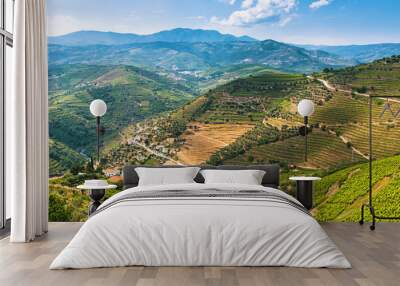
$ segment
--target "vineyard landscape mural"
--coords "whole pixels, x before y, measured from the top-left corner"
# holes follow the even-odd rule
[[[372,14],[375,1],[271,1],[200,1],[189,6],[178,0],[155,1],[154,7],[127,1],[84,1],[88,9],[82,9],[82,2],[66,1],[49,1],[49,47],[50,197],[49,216],[52,221],[83,221],[87,219],[88,196],[75,188],[87,178],[105,178],[120,187],[107,193],[108,197],[121,190],[121,168],[127,164],[159,165],[226,164],[242,165],[276,163],[281,165],[281,189],[293,195],[294,185],[287,179],[293,175],[316,175],[322,178],[315,186],[313,215],[320,221],[359,221],[360,206],[368,200],[368,99],[369,94],[399,96],[389,101],[378,98],[373,101],[373,136],[374,146],[373,197],[381,215],[400,216],[400,117],[395,115],[400,108],[400,47],[392,38],[359,38],[352,32],[351,23],[336,24],[328,18],[335,12],[350,21],[346,14],[356,8]],[[315,113],[310,117],[309,160],[304,163],[304,138],[298,133],[303,119],[297,114],[297,104],[302,99],[311,99],[316,105]],[[103,131],[100,163],[96,163],[96,122],[88,108],[93,99],[103,99],[109,106],[106,114],[102,119]],[[337,43],[333,34],[328,42],[324,31],[303,22],[302,17],[322,21],[327,32],[334,26],[343,33]],[[302,31],[292,30],[296,27],[309,26]],[[392,109],[381,112],[388,102]],[[108,7],[111,2],[118,3],[118,7]],[[298,36],[300,31],[304,33],[304,38]],[[261,11],[257,18],[254,11]],[[102,13],[108,13],[107,20]]]

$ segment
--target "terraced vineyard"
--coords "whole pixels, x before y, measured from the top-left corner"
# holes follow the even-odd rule
[[[353,96],[338,91],[330,101],[317,108],[316,114],[312,116],[311,123],[318,123],[335,132],[341,135],[353,145],[357,149],[368,156],[368,102],[366,98],[359,96]],[[388,109],[381,118],[381,115],[384,107],[385,101],[375,98],[372,111],[373,125],[373,151],[374,157],[379,158],[396,155],[400,152],[400,118],[395,118]],[[400,108],[400,104],[396,102],[390,102],[391,109],[395,114]]]
[[[330,92],[319,83],[312,80],[303,75],[295,74],[288,74],[268,71],[258,75],[236,80],[227,84],[218,87],[205,95],[209,101],[207,107],[201,115],[195,119],[204,123],[218,123],[216,124],[231,122],[254,124],[262,122],[265,117],[292,117],[291,113],[295,112],[295,108],[296,102],[292,102],[292,99],[309,98],[313,98],[316,102],[321,104],[331,96]]]
[[[316,183],[316,201],[317,205],[313,212],[316,217],[319,221],[358,221],[360,218],[360,206],[368,201],[368,164],[363,163],[341,170],[331,174],[325,177],[320,181]],[[373,167],[373,196],[374,206],[377,211],[377,215],[396,216],[400,216],[400,155],[380,160],[374,162]]]
[[[337,167],[344,163],[353,162],[358,162],[364,159],[356,153],[352,152],[352,149],[348,147],[336,136],[315,128],[309,137],[309,160],[307,164],[304,164],[304,137],[300,136],[293,137],[272,143],[256,146],[247,151],[246,153],[235,158],[225,161],[226,164],[240,164],[244,162],[257,162],[261,163],[276,162],[283,164],[295,165],[326,169]]]
[[[332,83],[342,88],[350,90],[352,89],[357,90],[362,90],[367,91],[372,94],[381,95],[400,96],[400,84],[399,80],[400,76],[400,56],[392,56],[392,57],[379,60],[370,63],[338,70],[332,70],[321,75]]]
[[[395,155],[400,153],[400,126],[389,127],[385,124],[377,124],[373,126],[372,140],[372,144],[373,154],[374,158],[382,158]],[[349,139],[355,147],[365,154],[368,154],[368,133],[369,131],[367,125],[353,124],[349,124],[343,131],[343,136]]]

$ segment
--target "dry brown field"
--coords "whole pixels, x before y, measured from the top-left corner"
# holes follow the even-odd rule
[[[254,125],[244,124],[203,124],[195,122],[188,124],[192,127],[195,126],[198,128],[190,128],[181,136],[186,142],[177,154],[178,161],[184,164],[190,165],[191,164],[198,164],[205,163],[209,157],[219,149],[224,147],[234,142],[239,137],[249,130],[254,127]]]

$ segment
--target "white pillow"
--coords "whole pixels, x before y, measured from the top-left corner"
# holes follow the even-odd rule
[[[266,172],[261,170],[219,170],[211,169],[209,170],[203,170],[199,173],[201,173],[205,180],[205,184],[217,183],[221,183],[257,185],[261,185],[264,176]]]
[[[139,179],[138,186],[158,185],[175,184],[195,183],[194,179],[201,168],[195,167],[169,168],[154,168],[138,167],[134,169],[138,175]]]

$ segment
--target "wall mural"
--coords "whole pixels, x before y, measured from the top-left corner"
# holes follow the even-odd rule
[[[121,184],[120,169],[127,164],[157,165],[162,164],[236,164],[240,165],[278,163],[281,167],[282,189],[289,193],[294,193],[294,185],[288,178],[294,175],[314,175],[322,178],[315,186],[313,215],[320,221],[359,221],[360,206],[368,200],[368,95],[400,96],[400,44],[366,44],[355,48],[352,43],[367,42],[362,39],[346,40],[346,45],[320,45],[318,31],[304,33],[303,41],[290,35],[301,33],[302,21],[299,17],[320,18],[340,11],[339,1],[281,1],[263,6],[264,1],[213,1],[188,7],[178,0],[161,1],[159,9],[127,1],[50,1],[48,9],[49,25],[49,104],[50,138],[50,221],[83,221],[87,219],[88,196],[74,188],[88,178],[106,178],[111,182]],[[400,98],[382,99],[377,97],[373,104],[374,201],[382,215],[400,215],[400,154],[400,127],[399,122]],[[304,119],[297,113],[297,105],[301,99],[311,99],[315,105],[315,112],[309,117],[308,160],[304,161],[304,138],[300,133]],[[107,103],[107,113],[102,117],[100,163],[97,163],[96,120],[90,112],[89,105],[96,98]],[[265,11],[263,21],[240,15],[255,7]],[[120,2],[121,7],[109,7],[110,2]],[[293,32],[290,20],[295,22],[299,30]],[[350,27],[344,36],[354,37]],[[108,197],[122,189],[108,191]],[[323,7],[319,2],[330,4]]]

